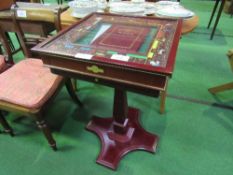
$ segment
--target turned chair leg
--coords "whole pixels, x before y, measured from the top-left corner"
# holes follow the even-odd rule
[[[1,111],[0,112],[0,122],[4,129],[5,134],[6,133],[9,133],[13,138],[14,134],[13,130],[7,122]]]
[[[74,89],[73,90],[73,86],[72,83],[70,79],[67,79],[65,83],[67,90],[73,101],[80,106],[84,105],[82,103],[77,96]]]
[[[213,94],[224,91],[233,89],[233,82],[229,83],[218,86],[211,88],[208,89],[209,92]]]
[[[56,142],[53,137],[50,130],[47,125],[44,119],[43,119],[41,114],[40,113],[35,116],[36,118],[36,123],[39,129],[41,129],[49,144],[54,151],[58,150],[57,149]]]

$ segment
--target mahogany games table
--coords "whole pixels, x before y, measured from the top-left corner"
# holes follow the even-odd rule
[[[140,17],[124,16],[109,14],[94,13],[79,21],[79,22],[64,30],[56,36],[36,46],[31,50],[41,57],[45,65],[51,68],[52,72],[60,75],[72,77],[102,84],[115,88],[113,115],[111,118],[107,118],[93,117],[91,121],[87,124],[87,129],[96,133],[101,138],[102,148],[97,160],[98,163],[113,169],[116,169],[119,162],[122,157],[129,152],[137,149],[155,152],[158,140],[158,136],[147,132],[139,125],[139,109],[128,107],[127,100],[126,91],[131,91],[152,96],[158,96],[159,90],[165,86],[168,77],[172,75],[181,32],[182,20],[163,19],[147,17]]]

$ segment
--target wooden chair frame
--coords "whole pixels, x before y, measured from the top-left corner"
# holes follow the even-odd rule
[[[221,3],[219,9],[217,13],[217,16],[215,20],[213,28],[211,32],[210,39],[211,40],[213,39],[215,32],[216,29],[221,16],[222,12],[223,11],[226,0],[220,0],[216,0],[214,7],[212,11],[211,15],[207,28],[209,29],[211,25],[212,21],[218,6],[220,2],[221,1]],[[233,9],[233,0],[231,0],[231,7],[229,8]],[[231,12],[231,17],[233,14],[233,12]]]
[[[46,108],[49,104],[54,98],[57,94],[61,88],[63,84],[65,84],[67,88],[68,92],[73,100],[80,106],[82,106],[82,104],[78,97],[76,95],[71,82],[69,78],[64,78],[62,82],[50,99],[40,108],[38,109],[32,109],[34,110],[25,107],[10,103],[4,101],[0,101],[0,109],[12,112],[23,114],[27,116],[31,116],[35,118],[38,127],[41,129],[49,144],[52,148],[53,150],[57,150],[56,142],[53,137],[48,126],[47,125],[43,114]],[[24,42],[24,36],[18,20],[16,18],[16,9],[15,6],[12,15],[12,17],[19,40],[24,52],[27,57],[30,57],[31,53],[28,50]],[[0,122],[5,130],[5,132],[10,133],[11,136],[15,135],[14,134],[12,129],[8,123],[7,122],[4,116],[0,112]],[[1,35],[2,34],[6,33],[3,31],[1,31]]]
[[[0,41],[3,46],[5,53],[2,51],[2,53],[0,53],[0,54],[4,55],[4,56],[6,63],[6,67],[4,67],[1,71],[0,69],[0,73],[4,71],[9,68],[14,64],[13,59],[11,52],[11,48],[10,48],[8,40],[6,34],[5,36],[6,32],[5,34],[1,29],[0,32],[0,36],[3,36],[1,37],[0,37]]]

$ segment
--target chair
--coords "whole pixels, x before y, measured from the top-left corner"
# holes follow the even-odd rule
[[[64,83],[65,83],[68,91],[72,98],[77,104],[81,106],[82,104],[78,98],[73,90],[72,85],[70,79],[55,75],[51,73],[49,68],[43,67],[43,62],[39,59],[32,58],[28,58],[21,61],[13,66],[9,69],[0,74],[0,110],[4,110],[12,112],[16,112],[27,116],[31,116],[35,118],[38,126],[42,131],[52,149],[57,150],[56,142],[53,137],[48,126],[47,125],[43,115],[45,108],[51,101],[55,96]],[[30,53],[27,48],[24,42],[24,36],[19,22],[16,18],[16,8],[12,16],[14,25],[21,45],[26,56],[30,56]],[[13,131],[2,114],[0,114],[0,122],[5,130],[7,132],[14,136]],[[0,25],[0,34],[2,38],[5,38],[5,32]]]
[[[61,5],[63,6],[57,5],[49,6],[41,4],[37,4],[25,3],[17,2],[18,8],[18,10],[25,11],[26,16],[22,17],[23,16],[18,16],[17,19],[21,22],[19,22],[25,34],[26,38],[25,42],[26,42],[27,47],[31,48],[48,37],[52,31],[56,30],[58,32],[60,29],[60,13],[68,8],[67,7],[66,5]],[[12,60],[13,55],[22,49],[20,48],[16,49],[11,41],[10,37],[8,33],[9,32],[15,32],[15,29],[13,24],[12,23],[10,8],[10,6],[16,1],[14,0],[6,0],[2,2],[1,3],[2,7],[0,9],[3,11],[0,11],[0,26],[1,24],[3,29],[6,33],[7,40],[8,42],[10,47],[7,51],[7,56]],[[0,48],[0,54],[2,54],[2,50]]]
[[[208,89],[209,92],[213,94],[217,94],[216,93],[224,91],[233,89],[233,82],[229,82],[231,83],[228,83],[214,87]],[[230,49],[227,54],[228,58],[229,58],[229,62],[231,67],[232,72],[233,70],[233,49]]]
[[[18,4],[17,9],[17,11],[25,11],[26,16],[18,14],[17,12],[17,19],[22,26],[25,25],[25,27],[22,27],[25,35],[25,39],[26,45],[30,48],[42,41],[50,35],[52,31],[56,30],[56,32],[60,31],[61,30],[60,23],[60,15],[61,13],[64,9],[61,8],[61,6],[57,6],[57,8],[51,8],[53,9],[48,8],[44,5],[39,4],[37,5],[34,4],[30,6],[30,3],[27,3],[27,5],[24,5],[24,3],[16,3]],[[33,28],[36,27],[38,28]]]
[[[221,14],[224,8],[224,6],[226,2],[226,1],[230,1],[231,5],[230,6],[231,11],[230,9],[229,13],[230,11],[232,17],[233,12],[233,0],[216,0],[214,7],[212,11],[211,15],[207,28],[209,29],[213,19],[215,13],[220,1],[221,1],[221,2],[217,15],[213,28],[211,33],[210,40],[212,40],[214,36],[216,28],[217,28],[218,23],[221,16]]]
[[[14,1],[21,2],[38,2],[41,0],[3,0],[5,1],[0,1],[0,20],[3,16],[3,18],[6,18],[12,4],[16,2]],[[19,51],[19,49],[15,49],[15,48],[12,42],[11,41],[9,34],[7,32],[7,37],[8,41],[10,44],[12,54],[13,54]],[[0,48],[0,53],[1,55],[2,51]]]
[[[56,30],[58,33],[61,29],[60,16],[63,11],[68,8],[68,6],[54,5],[54,7],[52,8],[47,8],[46,6],[42,5],[34,5],[30,6],[30,3],[27,3],[27,8],[24,3],[23,5],[22,3],[17,3],[16,10],[25,10],[27,14],[27,18],[17,15],[17,21],[18,19],[20,25],[25,24],[29,25],[30,26],[26,26],[26,31],[23,30],[25,35],[25,39],[26,45],[29,49],[30,48],[36,45],[41,42],[48,37],[51,32],[51,31]],[[76,81],[74,80],[73,79],[72,84],[75,90],[77,90]],[[41,22],[43,25],[41,29],[38,27],[41,26]],[[33,37],[32,35],[28,36],[27,34],[33,34]],[[32,24],[37,26],[31,26]],[[22,28],[24,28],[24,25],[22,25]],[[30,27],[30,29],[27,28]]]

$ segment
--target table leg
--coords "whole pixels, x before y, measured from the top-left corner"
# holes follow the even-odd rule
[[[158,140],[158,136],[147,132],[141,127],[138,119],[139,117],[139,110],[131,107],[128,108],[127,104],[127,100],[126,91],[119,89],[115,89],[114,101],[113,118],[107,118],[93,117],[91,121],[87,124],[87,129],[97,134],[101,140],[102,146],[101,151],[97,159],[97,163],[98,163],[113,169],[116,169],[119,162],[122,157],[126,154],[131,151],[138,150],[143,150],[151,152],[155,152]]]

